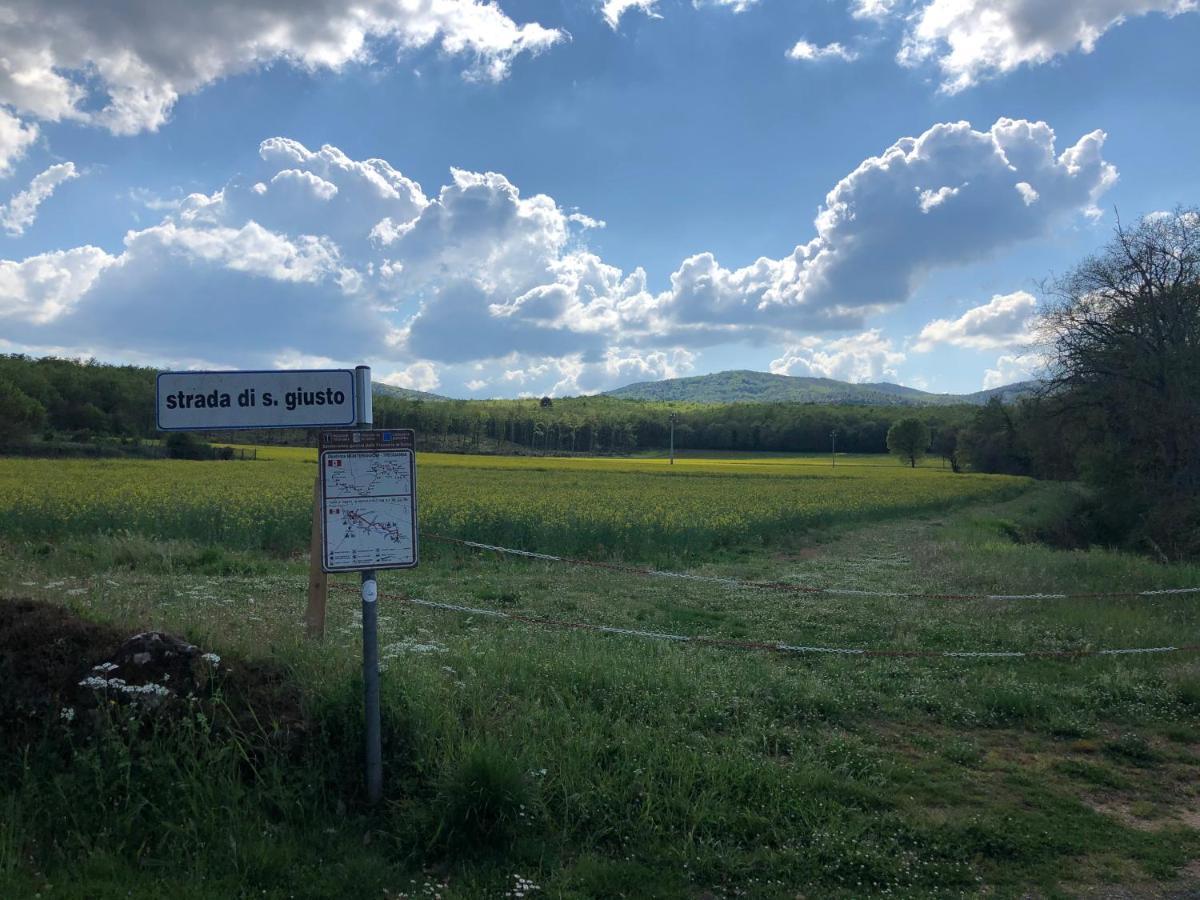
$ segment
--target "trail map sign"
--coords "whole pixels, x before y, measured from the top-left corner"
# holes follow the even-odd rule
[[[287,371],[228,371],[162,372],[157,377],[157,427],[163,431],[349,426],[357,423],[355,371],[351,370],[291,370]]]
[[[415,434],[409,429],[322,432],[319,458],[323,523],[322,536],[322,569],[329,572],[415,567],[417,563],[417,536],[415,478]]]

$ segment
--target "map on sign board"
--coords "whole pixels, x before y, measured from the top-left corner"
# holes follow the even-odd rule
[[[332,571],[414,567],[417,561],[415,489],[415,455],[410,440],[395,441],[409,446],[393,449],[388,446],[396,432],[348,432],[359,438],[359,445],[322,450],[320,457],[323,511],[323,570]],[[327,448],[331,445],[323,436],[322,444]]]

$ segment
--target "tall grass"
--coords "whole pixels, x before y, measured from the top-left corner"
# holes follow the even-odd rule
[[[789,540],[799,531],[823,525],[884,519],[1019,493],[1028,480],[998,476],[957,475],[932,469],[870,468],[823,469],[798,461],[686,460],[671,468],[662,460],[547,460],[424,454],[418,465],[418,502],[422,529],[470,539],[521,545],[545,551],[605,558],[699,557],[720,547],[761,545]],[[120,532],[287,553],[302,551],[308,542],[315,455],[309,450],[266,450],[267,459],[251,462],[23,460],[0,460],[0,534],[31,539]]]

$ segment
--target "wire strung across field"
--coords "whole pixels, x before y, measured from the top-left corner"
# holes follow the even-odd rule
[[[462,546],[478,550],[531,559],[606,570],[641,576],[668,578],[717,584],[746,589],[772,590],[805,594],[881,597],[903,599],[1008,601],[1013,600],[1059,600],[1162,596],[1200,594],[1200,587],[1190,587],[1135,591],[1084,592],[1062,593],[994,594],[906,592],[877,591],[862,589],[813,587],[787,582],[769,582],[719,576],[709,576],[560,556],[494,545],[434,534],[423,534],[422,539]]]
[[[1148,655],[1200,652],[1200,644],[1152,647],[1095,649],[1000,651],[898,649],[793,645],[777,641],[754,641],[667,633],[564,620],[426,600],[395,594],[381,594],[377,596],[382,600],[393,600],[424,608],[504,620],[548,628],[587,631],[725,649],[771,652],[792,655],[826,655],[877,658],[1016,659],[1080,659],[1090,657]],[[358,589],[348,583],[330,586],[347,593],[358,593]]]

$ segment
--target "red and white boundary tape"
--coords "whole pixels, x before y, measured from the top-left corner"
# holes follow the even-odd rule
[[[793,655],[827,655],[881,658],[1018,659],[1076,659],[1101,656],[1148,655],[1190,652],[1200,652],[1200,644],[1133,648],[1009,651],[953,651],[886,649],[795,645],[776,641],[751,641],[667,633],[561,620],[548,617],[532,616],[498,610],[431,601],[388,594],[380,598],[396,600],[424,608],[511,621],[543,627],[586,631],[728,649],[764,651]],[[347,585],[346,591],[356,590]]]
[[[424,534],[423,539],[524,558],[606,570],[641,576],[667,578],[717,584],[746,589],[771,590],[807,594],[943,600],[984,600],[988,601],[1089,599],[1127,597],[1145,597],[1200,594],[1200,587],[1173,588],[1157,590],[1063,593],[997,594],[899,592],[841,588],[825,588],[800,585],[788,582],[763,582],[729,577],[700,575],[574,558],[534,552],[433,534]]]

